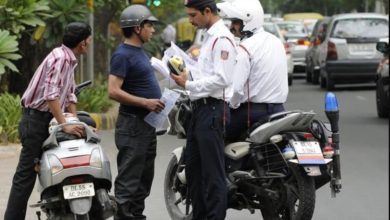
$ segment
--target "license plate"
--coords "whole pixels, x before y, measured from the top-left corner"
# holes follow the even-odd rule
[[[67,185],[63,186],[63,191],[65,200],[66,199],[72,199],[84,197],[90,197],[95,195],[94,186],[94,184],[92,183],[82,183],[84,184],[79,184]]]
[[[364,52],[375,52],[373,45],[369,44],[351,44],[350,47],[351,52],[359,53]]]
[[[300,165],[301,164],[325,164],[325,162],[319,143],[315,141],[310,141],[306,142],[302,141],[293,141],[292,144],[297,155],[298,160]]]

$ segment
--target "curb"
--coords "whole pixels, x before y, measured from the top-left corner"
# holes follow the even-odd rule
[[[111,108],[105,113],[90,113],[90,116],[95,120],[96,124],[96,128],[102,130],[110,130],[115,128],[116,121],[118,112],[119,105],[117,104],[113,104],[115,105]]]
[[[11,158],[16,156],[20,153],[22,146],[21,148],[21,144],[16,144],[10,143],[6,145],[4,145],[0,144],[0,159],[6,159]]]

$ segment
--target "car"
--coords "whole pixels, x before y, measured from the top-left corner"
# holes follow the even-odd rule
[[[376,99],[377,113],[378,117],[382,118],[389,117],[389,46],[387,42],[378,42],[376,46],[376,49],[384,55],[383,58],[378,66],[377,71],[376,78]]]
[[[320,13],[312,12],[303,12],[299,13],[290,13],[284,14],[283,19],[286,21],[302,21],[304,24],[310,36],[311,33],[317,20],[323,19],[324,17]]]
[[[278,38],[280,39],[284,46],[286,51],[287,62],[288,72],[288,85],[291,86],[293,81],[293,75],[292,77],[294,65],[293,64],[291,55],[289,45],[286,41],[279,28],[275,23],[271,22],[265,22],[263,25],[264,30],[274,35]]]
[[[336,84],[374,83],[376,78],[376,70],[382,56],[382,54],[376,50],[376,43],[380,41],[388,41],[389,31],[388,17],[384,15],[375,13],[350,13],[348,14],[341,14],[332,16],[328,26],[327,31],[320,36],[321,43],[318,47],[319,52],[320,74],[319,79],[321,88],[324,88],[329,91],[334,90]]]
[[[318,47],[321,43],[320,37],[319,36],[325,32],[326,32],[328,23],[329,23],[330,19],[329,17],[325,17],[322,19],[318,20],[314,26],[312,33],[309,38],[310,44],[306,52],[305,56],[306,66],[305,70],[306,76],[306,80],[307,82],[311,82],[313,84],[317,84],[319,83],[319,79],[320,65],[318,57]]]
[[[276,22],[286,40],[289,45],[290,50],[292,59],[294,66],[294,72],[301,72],[305,71],[306,62],[305,61],[305,54],[308,47],[310,43],[308,40],[309,35],[305,26],[302,21],[282,21],[280,22]]]

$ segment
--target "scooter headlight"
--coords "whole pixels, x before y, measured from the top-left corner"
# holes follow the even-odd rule
[[[98,168],[102,168],[102,160],[100,152],[101,151],[97,148],[93,150],[91,154],[90,161],[90,166],[96,167]]]
[[[54,155],[53,154],[49,154],[48,157],[48,161],[50,166],[50,170],[52,174],[55,174],[63,170],[63,166],[59,159]]]

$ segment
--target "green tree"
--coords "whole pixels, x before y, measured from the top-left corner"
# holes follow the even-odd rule
[[[21,58],[21,56],[15,52],[19,51],[18,50],[18,43],[15,36],[10,35],[9,31],[1,30],[0,28],[0,80],[3,73],[4,74],[6,70],[6,67],[15,72],[19,72],[16,66],[10,61],[12,60],[17,60]]]

